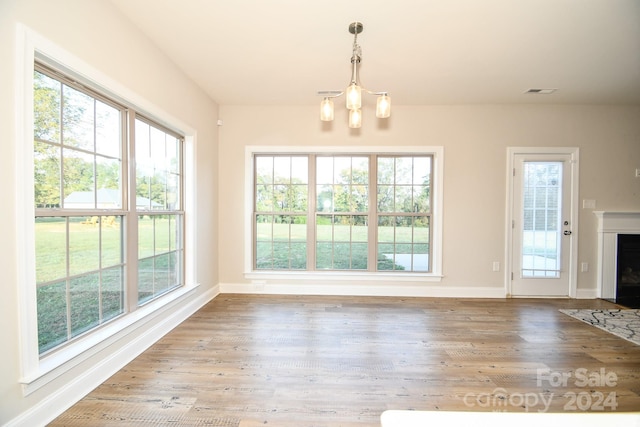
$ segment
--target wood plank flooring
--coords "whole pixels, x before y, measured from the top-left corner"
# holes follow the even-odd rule
[[[599,300],[479,299],[237,295],[223,293],[55,420],[51,426],[92,426],[149,425],[249,427],[261,426],[304,427],[360,427],[379,426],[379,417],[386,409],[505,411],[540,411],[593,410],[640,411],[640,347],[558,312],[559,308],[617,308],[614,304]],[[591,378],[591,384],[583,384],[585,378]]]

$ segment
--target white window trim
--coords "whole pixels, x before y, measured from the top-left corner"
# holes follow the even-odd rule
[[[389,281],[414,282],[439,282],[442,278],[442,246],[443,180],[444,148],[440,146],[329,146],[246,146],[245,151],[245,201],[244,213],[245,217],[244,268],[244,279],[261,280],[267,279],[280,280],[287,280],[291,279],[337,281],[345,280],[356,281]],[[258,154],[267,154],[269,153],[347,153],[356,155],[361,154],[429,154],[433,156],[433,174],[434,178],[432,208],[432,271],[428,273],[356,272],[284,272],[262,271],[253,270],[252,254],[253,240],[252,229],[254,180],[253,155]]]
[[[196,209],[196,162],[195,147],[197,136],[196,130],[86,63],[25,25],[18,24],[16,29],[15,110],[15,191],[16,239],[15,243],[17,264],[16,268],[18,301],[18,335],[20,339],[20,382],[23,386],[23,394],[28,395],[42,387],[110,344],[109,339],[141,323],[162,308],[191,294],[199,285],[196,275],[197,259],[195,239]],[[185,267],[185,285],[159,298],[153,302],[128,313],[61,349],[41,358],[39,354],[37,328],[37,310],[35,264],[35,256],[33,156],[33,76],[36,57],[53,63],[107,90],[114,99],[127,105],[134,105],[137,111],[184,135],[184,175]]]

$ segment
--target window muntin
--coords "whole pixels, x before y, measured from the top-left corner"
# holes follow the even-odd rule
[[[138,172],[149,166],[151,174],[141,174],[147,185],[136,186],[133,195],[144,187],[146,197],[130,195],[125,181],[126,147],[130,143],[138,156],[137,145],[125,139],[127,116],[135,117],[135,112],[67,78],[58,72],[37,64],[34,71],[34,175],[36,295],[39,352],[42,356],[64,345],[79,336],[125,313],[130,304],[126,299],[140,297],[137,303],[142,304],[184,284],[184,258],[182,194],[183,181],[182,164],[183,138],[146,119],[149,159],[140,153],[141,167],[134,165],[128,172],[134,183]],[[128,224],[144,233],[151,228],[151,241],[127,233]],[[139,270],[131,279],[137,283],[126,283],[125,269]],[[136,251],[124,251],[125,246],[135,248],[140,240],[142,245],[140,258],[136,257]],[[144,141],[142,134],[135,126],[136,140]],[[137,210],[146,212],[138,221]],[[145,253],[150,246],[152,254]],[[132,123],[144,123],[137,119]]]
[[[297,248],[292,245],[290,228],[282,232],[282,223],[293,225],[292,218],[275,215],[275,197],[270,191],[278,162],[282,156],[285,167],[278,170],[288,170],[289,154],[254,154],[254,270],[291,270],[300,269],[308,271],[387,271],[428,273],[432,271],[431,241],[433,156],[429,154],[420,155],[346,154],[296,154],[296,158],[307,158],[310,166],[307,179],[301,179],[307,186],[308,211],[296,217],[312,222],[299,223],[306,234],[305,246]],[[306,258],[306,267],[301,263],[293,267],[292,259]]]

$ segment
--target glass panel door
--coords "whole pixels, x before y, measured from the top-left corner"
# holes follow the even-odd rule
[[[560,241],[562,232],[561,215],[562,185],[562,162],[537,162],[524,162],[523,179],[522,257],[521,264],[521,277],[548,277],[559,278],[561,267]]]

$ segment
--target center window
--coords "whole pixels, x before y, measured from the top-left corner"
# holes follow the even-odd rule
[[[306,271],[431,272],[431,245],[433,156],[428,154],[301,154],[254,154],[253,271],[270,271],[301,270]]]

